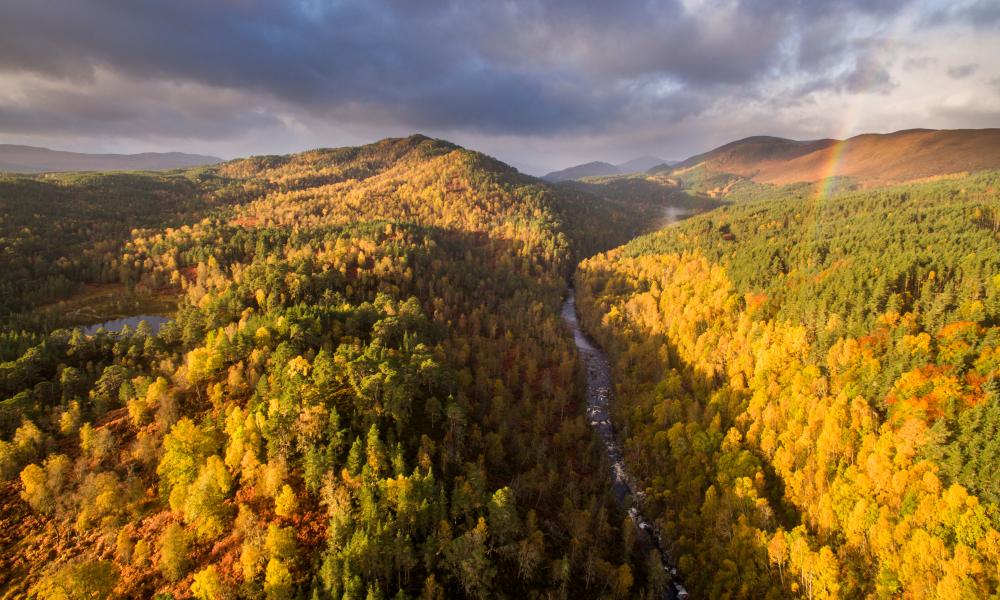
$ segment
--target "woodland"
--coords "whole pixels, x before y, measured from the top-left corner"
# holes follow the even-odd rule
[[[910,598],[986,598],[996,596],[1000,582],[1000,519],[996,467],[1000,452],[1000,250],[996,171],[957,178],[868,190],[845,187],[833,194],[817,193],[817,186],[747,186],[756,200],[737,201],[584,261],[576,273],[580,308],[585,324],[613,359],[617,396],[614,409],[630,465],[641,475],[649,500],[690,587],[707,597]]]
[[[586,418],[583,370],[558,311],[573,290],[584,326],[610,357],[614,378],[613,422],[648,513],[693,598],[989,598],[1000,592],[1000,292],[1000,173],[992,171],[894,186],[864,187],[848,180],[778,186],[700,170],[546,184],[487,156],[442,141],[414,135],[363,146],[248,158],[184,171],[0,176],[0,452],[0,598],[140,597],[166,599],[663,598],[670,581],[658,553],[639,542],[636,523],[610,493],[609,463]],[[155,334],[147,325],[86,335],[80,326],[130,312],[171,316]],[[668,206],[700,211],[698,215],[661,229]]]
[[[576,260],[625,241],[642,221],[593,196],[549,188],[488,157],[416,135],[366,146],[237,161],[210,168],[161,174],[55,175],[1,180],[3,204],[3,356],[0,364],[1,582],[5,597],[374,598],[656,596],[665,584],[661,571],[650,572],[624,516],[607,491],[607,472],[583,415],[574,350],[557,313]],[[174,319],[154,336],[146,326],[85,336],[78,327],[57,325],[63,311],[86,286],[111,286],[122,295],[175,295]]]

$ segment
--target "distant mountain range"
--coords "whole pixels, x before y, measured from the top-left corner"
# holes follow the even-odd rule
[[[702,154],[696,155],[671,167],[657,168],[654,172],[681,174],[686,171],[699,168],[712,172],[727,173],[749,178],[762,183],[785,184],[797,182],[812,182],[835,176],[851,177],[862,183],[873,185],[906,181],[955,173],[1000,168],[1000,129],[933,130],[913,129],[886,134],[862,134],[845,140],[827,139],[800,141],[764,136],[751,137],[729,143]]]
[[[652,156],[644,156],[616,165],[601,161],[596,161],[574,166],[561,170],[548,173],[541,178],[553,182],[581,179],[587,177],[599,177],[633,173],[644,172],[654,167],[669,164],[668,161]]]
[[[160,170],[190,167],[220,163],[224,161],[218,157],[176,152],[160,153],[120,154],[93,154],[51,150],[46,148],[18,145],[0,144],[0,172],[19,173],[78,171],[151,170]]]
[[[654,157],[643,157],[617,165],[596,161],[545,174],[542,179],[552,182],[646,172],[653,174],[679,174],[696,169],[707,172],[724,173],[745,177],[761,183],[785,184],[799,182],[813,182],[834,176],[849,177],[865,185],[877,185],[987,169],[1000,169],[1000,129],[973,129],[951,130],[910,129],[886,134],[863,134],[843,140],[823,139],[801,141],[769,136],[755,136],[735,141],[677,163],[670,163]]]

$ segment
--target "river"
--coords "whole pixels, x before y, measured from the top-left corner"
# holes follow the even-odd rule
[[[587,414],[589,423],[602,443],[611,468],[612,490],[615,497],[628,511],[636,527],[640,542],[647,550],[654,548],[659,551],[664,571],[673,582],[667,586],[663,598],[683,600],[688,598],[688,593],[679,582],[676,570],[663,544],[661,535],[642,512],[643,493],[634,484],[625,464],[621,446],[615,435],[610,413],[610,405],[613,395],[613,386],[610,364],[604,352],[582,331],[576,310],[575,289],[570,287],[562,308],[561,315],[573,334],[575,344],[586,371]],[[626,501],[631,497],[631,506],[627,506]]]

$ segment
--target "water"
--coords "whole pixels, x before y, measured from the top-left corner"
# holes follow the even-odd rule
[[[120,332],[127,326],[134,331],[138,326],[140,322],[145,321],[148,325],[152,333],[156,334],[164,324],[171,320],[166,317],[155,315],[135,315],[91,325],[83,328],[84,335],[92,335],[102,328],[111,333],[116,333]]]
[[[686,591],[676,580],[676,570],[671,563],[669,555],[664,548],[661,535],[653,525],[642,513],[643,493],[628,473],[620,443],[616,438],[610,414],[610,404],[613,392],[613,385],[610,365],[605,354],[581,329],[576,311],[575,291],[571,286],[562,307],[561,316],[573,333],[574,341],[586,371],[587,416],[590,424],[603,444],[611,469],[613,495],[624,507],[627,497],[632,496],[632,506],[627,510],[637,528],[637,533],[642,544],[648,550],[655,548],[660,552],[663,570],[676,582],[668,586],[664,598],[683,600],[688,597]]]
[[[678,206],[664,206],[664,218],[667,225],[684,219],[695,214],[700,211],[693,208],[682,207]]]

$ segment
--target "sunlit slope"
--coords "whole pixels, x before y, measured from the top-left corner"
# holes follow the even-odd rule
[[[996,433],[1000,415],[1000,174],[994,171],[963,178],[822,197],[782,193],[775,199],[735,204],[707,213],[584,262],[577,273],[578,301],[585,322],[616,363],[617,421],[626,433],[627,461],[636,465],[690,585],[705,596],[772,597],[988,597],[1000,587],[996,566],[1000,560],[1000,492],[995,475],[1000,459]]]
[[[673,174],[682,175],[687,170],[699,167],[712,172],[726,173],[748,178],[760,183],[783,184],[818,181],[831,177],[850,177],[866,187],[926,178],[1000,168],[1000,129],[932,130],[915,129],[886,134],[864,134],[840,141],[831,139],[800,141],[771,137],[752,137],[730,143],[706,153],[689,158],[672,169]]]
[[[192,225],[209,215],[247,225],[266,216],[287,225],[293,220],[324,219],[341,223],[374,218],[418,221],[438,226],[483,230],[505,220],[513,208],[498,206],[491,196],[501,181],[524,189],[536,205],[550,208],[563,233],[573,239],[573,252],[582,257],[624,241],[644,222],[636,212],[617,207],[592,196],[552,188],[486,156],[440,141],[417,136],[358,147],[317,150],[294,155],[254,157],[211,167],[164,173],[98,173],[0,177],[0,237],[5,251],[0,252],[0,266],[7,275],[0,283],[0,321],[13,319],[31,328],[73,323],[62,318],[95,293],[129,298],[160,292],[167,281],[155,280],[152,287],[128,278],[135,265],[126,263],[120,251],[135,229],[165,229]],[[298,210],[309,203],[316,211],[323,202],[355,202],[354,209],[308,213]],[[238,213],[236,207],[252,202],[259,208],[279,200],[285,208]],[[522,226],[535,217],[523,212]],[[482,182],[483,189],[465,193]],[[118,287],[133,284],[132,292]],[[51,310],[37,311],[44,304]]]
[[[120,282],[181,295],[175,318],[154,337],[144,330],[86,336],[63,330],[45,334],[11,327],[2,331],[9,355],[0,365],[0,507],[7,520],[0,530],[0,586],[8,597],[210,596],[226,589],[239,597],[576,597],[657,595],[666,583],[656,557],[647,557],[608,492],[607,472],[584,418],[574,349],[559,319],[560,303],[576,256],[622,242],[631,227],[629,214],[594,196],[551,188],[488,157],[418,135],[366,146],[234,161],[208,171],[220,201],[182,225],[140,227],[107,252]]]

